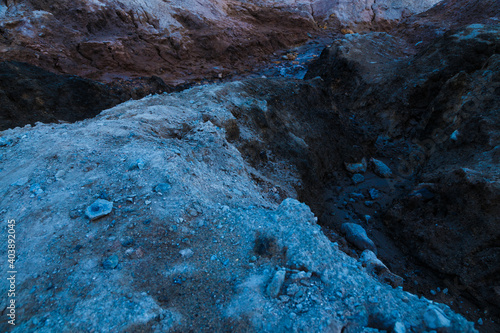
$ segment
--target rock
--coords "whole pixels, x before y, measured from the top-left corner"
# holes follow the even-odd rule
[[[450,135],[450,139],[453,141],[457,141],[458,139],[459,134],[460,134],[458,130],[456,130]]]
[[[154,189],[155,192],[163,194],[168,193],[172,187],[171,184],[167,183],[161,183],[157,185],[156,185]]]
[[[124,238],[121,242],[121,245],[125,247],[130,247],[134,245],[135,243],[135,242],[134,238],[130,237],[128,237]]]
[[[36,195],[40,195],[40,194],[44,193],[44,190],[42,189],[40,184],[36,183],[30,186],[30,192],[31,192]]]
[[[15,182],[10,185],[14,186],[23,186],[27,184],[29,180],[29,178],[27,177],[22,177],[20,178]]]
[[[286,271],[285,269],[281,269],[277,271],[269,284],[266,289],[267,293],[270,297],[275,298],[279,295],[280,291],[285,280]]]
[[[389,178],[393,176],[391,169],[385,164],[382,161],[372,158],[370,160],[374,173],[380,177],[385,178]]]
[[[373,272],[377,271],[378,272],[385,270],[389,270],[388,269],[383,263],[383,262],[378,259],[375,253],[370,250],[364,250],[359,260],[368,271]]]
[[[363,194],[354,192],[349,195],[352,199],[353,199],[357,201],[358,200],[363,200],[365,198]]]
[[[62,178],[65,174],[65,171],[61,170],[60,170],[55,174],[54,178],[55,176],[56,181],[60,181],[64,179]]]
[[[362,250],[366,250],[366,249],[370,250],[375,253],[377,252],[375,245],[371,239],[369,239],[363,227],[358,224],[350,223],[345,223],[341,225],[341,230],[345,235],[346,239],[357,247]]]
[[[380,194],[380,193],[377,189],[373,188],[369,190],[369,194],[372,200],[374,200],[378,198]]]
[[[364,205],[368,207],[371,207],[375,204],[373,203],[375,202],[371,201],[368,200],[364,202]]]
[[[0,147],[4,147],[9,145],[13,142],[12,141],[4,137],[0,137]]]
[[[358,184],[364,182],[365,179],[363,175],[359,174],[354,174],[351,179],[352,179],[352,180],[354,184]]]
[[[295,282],[296,282],[303,279],[307,279],[311,277],[312,275],[312,273],[310,272],[300,271],[300,272],[292,274],[289,279]]]
[[[130,170],[138,169],[141,170],[145,167],[145,161],[143,159],[139,158],[131,163],[130,164],[128,168]]]
[[[102,264],[103,268],[109,270],[114,269],[118,266],[119,260],[118,256],[116,255],[111,255],[111,256],[105,259]]]
[[[184,249],[178,252],[180,253],[182,257],[187,258],[191,257],[194,253],[193,250],[189,249]]]
[[[367,163],[365,158],[363,158],[361,162],[362,163],[353,163],[349,164],[344,162],[345,167],[347,171],[354,174],[359,173],[365,173],[367,169]]]
[[[98,199],[91,205],[86,209],[85,214],[91,221],[93,221],[109,214],[110,214],[113,208],[113,202],[101,199]]]
[[[440,309],[434,306],[431,306],[425,311],[424,316],[424,320],[425,324],[428,329],[433,329],[435,330],[448,328],[451,326],[451,322],[444,314]]]
[[[404,323],[400,321],[397,321],[394,326],[392,332],[395,333],[406,333],[406,328]]]

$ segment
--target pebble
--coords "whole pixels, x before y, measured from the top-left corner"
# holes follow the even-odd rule
[[[95,220],[107,215],[112,212],[113,206],[113,202],[101,199],[98,199],[91,205],[86,209],[85,214],[91,221]]]
[[[102,264],[104,269],[114,269],[118,266],[119,260],[118,256],[116,255],[111,255],[111,256],[104,260]]]
[[[349,195],[352,199],[357,200],[363,200],[365,198],[363,194],[354,192]]]
[[[279,269],[275,274],[271,281],[267,287],[267,293],[270,297],[275,298],[278,296],[283,284],[285,280],[286,270],[284,269]]]
[[[374,202],[372,201],[365,201],[364,204],[365,206],[369,207],[373,206]]]
[[[373,188],[369,190],[369,194],[372,200],[374,200],[378,198],[380,194],[380,193],[377,189]]]
[[[341,225],[341,230],[345,235],[346,239],[357,247],[362,250],[366,250],[366,249],[370,250],[375,253],[377,252],[375,245],[371,239],[369,239],[364,229],[361,225],[353,223],[345,223]]]
[[[187,258],[191,257],[194,253],[193,250],[189,249],[184,249],[178,252],[180,253],[182,257]]]
[[[372,165],[374,173],[380,177],[385,178],[389,178],[393,175],[391,170],[386,164],[379,160],[372,158],[370,161]]]
[[[344,164],[347,171],[354,174],[357,173],[362,173],[366,172],[367,168],[367,163],[365,158],[363,158],[361,162],[362,163],[350,163],[352,164],[344,163]]]
[[[354,184],[358,184],[364,182],[365,179],[364,176],[358,173],[356,174],[354,174],[351,179]]]
[[[142,159],[140,158],[130,164],[128,169],[131,170],[137,169],[142,170],[145,166],[145,161]]]
[[[431,306],[425,311],[424,316],[424,321],[428,329],[443,329],[448,328],[451,326],[451,322],[444,314],[440,309],[434,306]]]
[[[132,237],[127,237],[125,238],[121,241],[121,245],[124,247],[130,247],[134,245],[135,241]]]
[[[6,146],[12,143],[12,141],[4,137],[0,137],[0,147]]]
[[[392,332],[395,333],[406,333],[406,328],[404,324],[400,321],[399,321],[397,322],[396,322],[393,328]]]
[[[45,191],[41,188],[40,184],[36,183],[30,186],[30,190],[33,194],[38,195],[42,194]]]
[[[65,171],[61,170],[59,170],[55,175],[55,177],[56,181],[60,181],[63,180],[63,176],[65,175]]]
[[[20,178],[15,182],[10,185],[14,186],[23,186],[27,183],[28,183],[29,178],[27,177],[22,177]]]
[[[459,132],[460,131],[456,130],[451,134],[450,139],[453,141],[457,141],[458,139]]]
[[[482,326],[484,323],[482,319],[483,318],[479,318],[477,321],[478,325]]]
[[[163,193],[168,193],[172,187],[169,183],[161,183],[157,185],[156,185],[154,189],[155,192],[158,193],[165,194]]]

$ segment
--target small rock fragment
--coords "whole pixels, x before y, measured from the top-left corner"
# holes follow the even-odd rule
[[[181,256],[186,258],[190,257],[195,253],[190,249],[184,249],[178,252],[182,255]]]
[[[391,169],[385,164],[381,161],[373,158],[370,160],[373,168],[374,173],[380,177],[385,178],[389,178],[393,176]]]
[[[161,183],[157,185],[156,185],[154,189],[155,192],[163,194],[169,192],[172,186],[168,183]]]
[[[131,170],[137,169],[142,170],[145,166],[145,161],[140,158],[130,164],[128,169]]]
[[[361,225],[353,223],[345,223],[341,225],[341,230],[345,235],[346,239],[357,247],[362,250],[366,250],[366,249],[370,250],[375,253],[377,252],[375,245],[371,239],[369,239],[364,229]]]
[[[456,130],[451,134],[450,139],[453,141],[457,141],[458,139],[458,135],[460,134],[458,130]]]
[[[397,322],[396,322],[393,328],[393,333],[406,333],[406,328],[403,322],[399,321]]]
[[[372,200],[374,200],[378,198],[380,194],[380,193],[377,189],[373,188],[369,190],[369,194]]]
[[[365,201],[364,204],[365,206],[369,207],[373,206],[374,202],[372,201]]]
[[[55,177],[56,181],[60,181],[63,180],[63,175],[64,177],[65,173],[63,170],[59,170],[55,175]]]
[[[119,260],[118,256],[116,255],[111,255],[111,256],[104,260],[102,264],[104,269],[114,269],[118,266]]]
[[[344,162],[345,167],[347,171],[354,174],[357,173],[362,173],[366,172],[367,168],[367,163],[365,158],[363,158],[361,162],[362,163],[353,163],[349,164]]]
[[[98,199],[91,205],[86,209],[85,214],[91,221],[95,220],[107,215],[112,212],[113,206],[113,202],[101,199]]]
[[[29,178],[27,177],[22,177],[20,178],[15,182],[10,185],[14,186],[23,186],[27,183],[28,183]]]
[[[41,184],[35,183],[30,186],[30,192],[31,192],[36,195],[39,195],[43,193],[44,192],[40,185]]]
[[[0,147],[3,147],[8,145],[12,143],[12,141],[4,137],[0,137]]]
[[[275,298],[278,296],[283,284],[285,280],[285,276],[286,272],[284,269],[279,269],[275,274],[271,281],[267,287],[267,293],[270,297]]]
[[[444,314],[440,309],[434,306],[431,306],[425,311],[424,316],[424,321],[425,323],[427,328],[436,330],[438,329],[442,329],[447,328],[451,326],[451,322]]]
[[[358,184],[364,182],[365,179],[364,176],[358,173],[356,174],[354,174],[351,179],[352,179],[352,180],[354,184]]]

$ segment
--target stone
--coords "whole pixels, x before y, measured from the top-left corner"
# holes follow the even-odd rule
[[[380,177],[385,178],[389,178],[393,176],[393,174],[391,170],[386,164],[379,160],[373,158],[370,160],[374,173]]]
[[[353,199],[357,201],[358,200],[363,200],[365,198],[363,194],[354,192],[349,195],[352,199]]]
[[[448,328],[451,326],[451,322],[444,314],[440,309],[434,306],[429,306],[425,312],[424,315],[424,321],[427,328],[435,330]]]
[[[396,322],[393,328],[393,333],[406,333],[406,328],[403,322],[399,321],[397,322]]]
[[[40,194],[44,193],[44,190],[42,189],[40,184],[36,183],[30,186],[30,192],[31,192],[36,195],[40,195]]]
[[[145,162],[143,159],[139,158],[131,163],[130,164],[128,168],[129,170],[133,170],[137,169],[142,170],[145,166],[146,163]]]
[[[134,245],[135,241],[132,237],[127,237],[125,238],[121,241],[121,245],[124,247],[130,247]]]
[[[377,189],[373,188],[369,190],[369,194],[372,200],[374,200],[378,198],[380,194],[380,193]]]
[[[193,250],[189,249],[184,249],[178,252],[180,253],[182,257],[187,258],[191,257],[194,253]]]
[[[104,269],[108,269],[109,270],[114,269],[118,266],[119,260],[118,256],[116,255],[112,255],[110,256],[104,260],[102,264]]]
[[[270,297],[274,298],[278,297],[279,294],[285,280],[286,270],[282,269],[281,269],[277,271],[269,284],[266,289],[267,293]]]
[[[98,199],[86,209],[85,214],[91,221],[93,221],[109,214],[110,214],[113,208],[113,202],[101,199]]]
[[[29,178],[27,177],[22,177],[20,178],[15,182],[10,185],[14,186],[23,186],[28,183]]]
[[[0,147],[2,147],[10,145],[12,142],[12,141],[4,137],[0,137]]]
[[[156,193],[160,193],[163,194],[169,192],[172,187],[169,183],[159,183],[159,184],[155,186],[154,190]]]
[[[353,163],[349,164],[344,162],[344,165],[347,171],[353,174],[360,173],[365,173],[367,169],[367,163],[365,158],[363,158],[361,162],[362,163]]]
[[[376,247],[372,240],[368,238],[367,233],[361,225],[353,223],[345,223],[341,225],[341,230],[344,234],[347,240],[353,244],[361,250],[366,250],[366,249],[370,250],[375,253],[377,252]]]
[[[356,174],[354,174],[351,179],[354,184],[358,184],[364,182],[365,179],[364,176],[358,173]]]

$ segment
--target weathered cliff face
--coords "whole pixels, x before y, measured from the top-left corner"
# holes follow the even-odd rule
[[[160,1],[78,0],[38,1],[3,1],[0,5],[0,60],[24,61],[55,72],[74,74],[103,81],[119,78],[158,75],[168,83],[177,84],[190,79],[207,78],[217,78],[248,69],[259,60],[263,59],[275,50],[303,42],[309,38],[307,34],[320,30],[330,23],[348,25],[376,25],[380,22],[399,19],[409,14],[428,9],[436,0],[416,1],[406,1],[397,5],[392,1],[284,1]]]

